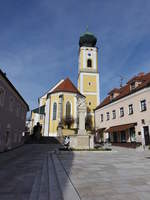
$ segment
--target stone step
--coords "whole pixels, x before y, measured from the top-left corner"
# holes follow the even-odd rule
[[[50,200],[64,200],[62,196],[61,189],[59,184],[58,179],[56,172],[56,168],[54,164],[54,159],[53,161],[52,153],[49,154],[48,162],[48,166],[49,180],[49,194]]]
[[[53,153],[48,153],[44,160],[42,168],[38,172],[36,176],[29,199],[30,200],[79,200],[81,199],[78,192],[71,181],[71,180],[64,167],[60,160],[58,159],[57,154]]]
[[[57,155],[53,153],[53,154],[49,155],[51,156],[52,163],[53,162],[56,175],[58,183],[59,183],[59,187],[61,192],[62,198],[64,200],[81,200],[80,196],[77,190],[73,184],[63,165],[59,159],[58,159]],[[52,195],[55,196],[55,194]],[[53,190],[52,192],[54,192]]]
[[[48,154],[45,159],[43,164],[43,168],[42,172],[40,185],[38,199],[36,200],[49,200],[49,184],[48,169]]]
[[[42,174],[43,172],[44,164],[40,170],[39,170],[35,176],[35,178],[32,188],[29,198],[29,200],[38,200],[39,196],[40,187]]]

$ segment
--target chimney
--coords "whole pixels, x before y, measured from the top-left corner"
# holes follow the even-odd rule
[[[144,76],[144,72],[141,72],[137,75],[140,76]]]

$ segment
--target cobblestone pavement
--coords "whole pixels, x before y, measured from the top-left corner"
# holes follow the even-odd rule
[[[74,157],[71,168],[70,165],[70,158],[72,161],[72,155],[64,153],[59,156],[62,161],[65,168],[70,177],[73,184],[80,195],[80,199],[85,200],[128,200],[150,200],[150,151],[140,152],[135,151],[137,150],[131,150],[123,148],[115,148],[115,152],[78,152],[74,153],[73,157]]]

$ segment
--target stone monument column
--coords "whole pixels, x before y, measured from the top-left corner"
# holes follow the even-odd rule
[[[79,127],[78,134],[81,135],[85,135],[86,134],[85,125],[86,110],[86,106],[85,99],[84,97],[80,98],[82,97],[78,98],[78,115],[79,121],[79,125],[78,129]]]
[[[77,107],[79,123],[78,124],[78,133],[76,135],[72,136],[70,136],[70,147],[76,149],[90,149],[94,148],[94,137],[90,135],[87,134],[85,127],[85,123],[86,111],[87,107],[86,106],[85,97],[83,96],[78,96],[77,99]]]

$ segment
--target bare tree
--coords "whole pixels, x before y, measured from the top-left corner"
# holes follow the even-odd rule
[[[68,129],[70,129],[74,122],[74,118],[72,116],[68,117],[66,116],[62,119],[62,123],[65,127],[66,125]]]

